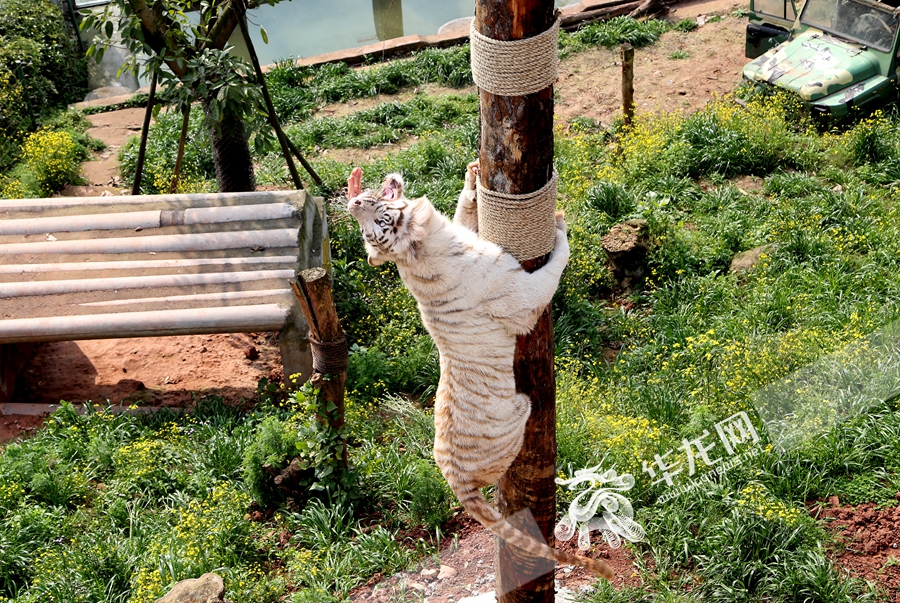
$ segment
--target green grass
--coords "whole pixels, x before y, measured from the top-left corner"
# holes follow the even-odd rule
[[[446,128],[457,127],[472,121],[477,115],[478,103],[476,94],[457,96],[447,95],[438,97],[419,95],[409,102],[388,102],[339,118],[328,117],[307,120],[286,129],[286,133],[299,148],[309,150],[317,148],[367,148],[386,143],[395,143],[409,136],[420,135]]]

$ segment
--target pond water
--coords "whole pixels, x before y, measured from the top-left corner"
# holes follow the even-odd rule
[[[306,0],[283,1],[275,6],[264,5],[249,14],[251,35],[261,64],[266,65],[286,57],[301,58],[374,43],[379,41],[411,34],[427,35],[436,33],[443,24],[455,19],[474,15],[475,0]],[[266,30],[269,43],[265,44],[261,38],[260,26]],[[557,0],[558,7],[574,1]]]

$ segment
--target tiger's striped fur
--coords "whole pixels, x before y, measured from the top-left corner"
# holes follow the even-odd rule
[[[417,301],[423,322],[439,349],[441,373],[435,401],[435,457],[439,468],[467,512],[505,541],[533,555],[588,568],[604,578],[612,579],[612,571],[605,563],[555,550],[514,528],[485,499],[479,488],[497,482],[519,453],[531,405],[529,397],[516,392],[513,365],[516,335],[529,333],[544,308],[549,304],[570,254],[562,214],[558,213],[556,245],[547,264],[532,274],[523,270],[517,260],[498,246],[478,237],[475,192],[476,164],[470,164],[453,223],[437,211],[426,198],[411,200],[403,195],[403,180],[396,174],[388,175],[379,193],[368,189],[353,197],[362,176],[357,167],[348,184],[351,197],[347,208],[360,224],[370,264],[377,265],[389,260],[396,263],[400,276]]]

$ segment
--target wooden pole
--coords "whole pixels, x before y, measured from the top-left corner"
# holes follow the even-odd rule
[[[517,390],[528,395],[532,401],[532,411],[526,427],[524,444],[517,458],[497,486],[495,501],[499,511],[506,517],[525,509],[530,509],[547,544],[554,546],[553,530],[556,517],[555,483],[556,463],[556,422],[553,329],[550,313],[547,307],[530,334],[518,338],[514,364]],[[526,96],[504,97],[479,90],[480,118],[480,177],[483,186],[494,191],[522,194],[539,190],[551,180],[553,165],[553,87]],[[477,30],[488,37],[506,41],[533,37],[549,29],[554,24],[554,0],[477,0],[475,21]],[[498,603],[551,603],[554,598],[554,574],[550,572],[518,588],[510,589],[523,580],[517,577],[539,575],[547,561],[528,556],[497,538],[495,564]],[[533,271],[546,264],[548,255],[521,263],[526,270]]]
[[[624,43],[621,47],[622,79],[623,124],[627,126],[632,124],[634,113],[634,47],[629,43]]]
[[[133,180],[132,195],[139,195],[141,187],[142,175],[145,157],[148,134],[155,99],[155,95],[158,79],[157,72],[155,68],[152,75],[148,103],[145,113],[140,140],[138,156],[136,163],[135,172]]]
[[[289,148],[294,155],[300,162],[316,184],[322,186],[323,182],[320,177],[314,169],[303,156],[291,140],[285,136]]]
[[[170,187],[169,194],[176,193],[180,178],[184,156],[186,140],[189,124],[191,105],[187,104],[182,110],[183,114],[183,121],[179,141],[176,160],[172,182]]]
[[[321,267],[300,271],[295,280],[291,282],[291,286],[305,316],[308,324],[311,338],[323,344],[345,341],[345,335],[339,321],[331,290],[331,280],[327,272]],[[317,358],[318,350],[313,344],[314,368],[310,381],[313,386],[319,389],[319,396],[327,403],[333,403],[335,407],[328,418],[318,417],[320,421],[328,420],[333,429],[342,429],[345,424],[344,394],[347,375],[346,366],[346,352],[344,352],[344,367],[342,371],[325,373],[320,372],[316,369],[326,363]],[[342,456],[344,469],[349,465],[345,438],[342,443]]]
[[[287,138],[278,120],[256,52],[245,22],[245,16],[246,8],[243,4],[244,0],[232,0],[240,6],[238,21],[254,69],[257,77],[258,83],[261,88],[269,122],[275,132],[294,185],[297,190],[304,189],[295,165],[287,142]]]

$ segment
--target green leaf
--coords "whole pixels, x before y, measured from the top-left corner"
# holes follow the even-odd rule
[[[337,405],[332,401],[328,401],[327,405],[326,406],[326,411],[328,412],[332,412],[336,410],[337,409]]]
[[[260,33],[264,44],[268,44],[269,42],[267,33],[264,27],[260,26]]]
[[[107,38],[112,38],[114,31],[114,26],[112,22],[111,21],[107,21],[105,25],[105,33]]]

